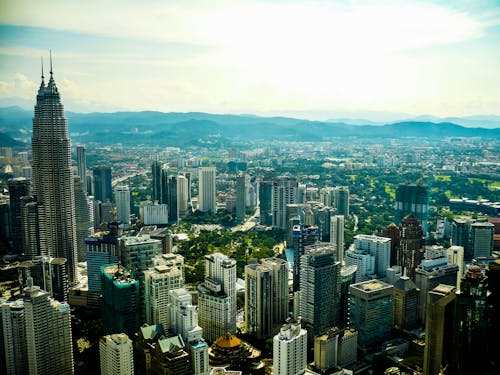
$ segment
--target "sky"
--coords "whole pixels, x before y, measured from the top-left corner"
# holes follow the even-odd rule
[[[383,117],[430,114],[441,117],[486,114],[500,115],[500,0],[408,1],[113,1],[44,1],[0,0],[0,101],[13,97],[33,104],[40,81],[42,56],[46,77],[49,69],[49,50],[52,50],[54,76],[67,110],[80,112],[130,110],[157,110],[167,112],[200,111],[214,113],[235,113],[294,116],[316,119],[350,117],[378,120]]]

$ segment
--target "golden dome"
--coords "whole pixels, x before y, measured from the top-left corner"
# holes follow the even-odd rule
[[[218,338],[215,343],[218,346],[222,348],[231,348],[235,347],[240,346],[241,342],[241,340],[235,336],[229,333],[227,333]]]

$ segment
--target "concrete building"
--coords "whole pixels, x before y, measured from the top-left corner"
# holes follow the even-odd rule
[[[300,322],[295,321],[283,325],[279,333],[273,337],[273,375],[293,375],[304,374],[307,364],[307,331],[301,327]]]
[[[116,186],[114,189],[115,200],[116,206],[116,217],[118,221],[124,224],[129,225],[131,221],[130,220],[130,190],[128,186]]]
[[[401,221],[399,229],[400,231],[400,238],[399,247],[397,251],[397,265],[406,270],[408,277],[413,280],[415,279],[415,270],[420,263],[423,257],[424,232],[422,227],[419,223],[418,218],[411,214],[404,217]]]
[[[405,274],[401,278],[394,283],[393,300],[393,327],[404,330],[411,330],[417,327],[417,315],[418,305],[419,291],[413,281]]]
[[[22,197],[31,195],[31,180],[23,177],[14,178],[8,179],[7,183],[9,192],[10,214],[10,220],[12,248],[19,256],[23,251],[23,242],[22,219]]]
[[[248,334],[255,336],[258,340],[272,336],[273,326],[273,274],[271,269],[262,264],[254,263],[245,266],[244,274],[245,280],[245,323]]]
[[[461,280],[464,274],[464,248],[461,246],[452,246],[447,249],[448,264],[456,264],[458,267],[457,277],[457,281],[456,285],[458,291],[460,288]]]
[[[391,243],[389,238],[370,235],[361,234],[354,236],[354,251],[367,252],[374,257],[374,270],[376,275],[380,278],[385,277],[387,268],[389,268],[390,262],[390,253]]]
[[[288,283],[289,268],[288,263],[286,260],[279,258],[266,258],[261,260],[262,265],[270,269],[271,270],[273,283],[271,295],[272,295],[272,319],[274,326],[279,326],[283,324],[289,316],[289,299],[288,294],[289,290]]]
[[[100,368],[102,374],[111,375],[134,375],[133,344],[131,339],[124,333],[103,336],[99,341]]]
[[[389,337],[392,327],[393,286],[378,280],[371,280],[350,285],[349,289],[350,295],[349,315],[351,328],[357,330],[359,334],[358,339],[361,346],[367,347],[383,341]]]
[[[343,215],[344,217],[348,217],[349,215],[349,188],[346,186],[336,186],[333,191],[334,197],[334,204],[338,215]]]
[[[216,253],[205,256],[205,282],[198,286],[198,299],[199,323],[203,330],[205,338],[210,342],[214,341],[219,337],[228,332],[236,332],[236,261],[220,253]]]
[[[322,372],[326,372],[335,368],[341,368],[349,365],[353,363],[357,360],[357,334],[356,330],[342,329],[335,327],[325,333],[315,337],[314,344],[314,366]]]
[[[244,220],[245,216],[246,206],[246,175],[240,171],[236,178],[236,220],[240,221],[240,222]]]
[[[78,176],[74,176],[74,186],[75,208],[76,237],[77,245],[77,256],[78,262],[82,262],[86,260],[86,249],[85,238],[93,234],[94,230],[94,226],[93,209],[91,209],[91,203],[87,195],[86,190],[84,185]]]
[[[112,177],[111,168],[108,166],[98,166],[93,169],[93,180],[94,194],[95,200],[103,202],[112,201]]]
[[[336,260],[343,264],[344,260],[344,235],[345,219],[343,215],[335,215],[330,218],[330,243],[334,246],[334,250],[336,254]]]
[[[74,374],[72,337],[71,326],[71,314],[69,306],[65,303],[61,303],[50,298],[48,293],[33,285],[32,279],[28,279],[28,285],[24,290],[25,327],[28,364],[28,374]]]
[[[80,180],[84,185],[86,191],[86,173],[87,169],[86,158],[86,151],[85,146],[81,145],[76,147],[77,159],[77,175],[79,176]]]
[[[304,254],[306,246],[315,244],[319,239],[320,234],[318,226],[310,225],[294,225],[292,228],[292,239],[291,239],[293,251],[293,291],[295,292],[299,291],[300,287],[300,271],[301,273],[300,262],[301,256]]]
[[[287,177],[283,177],[272,182],[272,202],[271,206],[272,216],[272,225],[285,231],[289,231],[288,224],[286,215],[287,211],[286,206],[289,204],[293,204],[298,203],[298,183],[296,179]]]
[[[272,199],[273,183],[270,181],[259,181],[259,196],[260,218],[260,224],[266,226],[272,226]]]
[[[469,261],[473,258],[473,253],[471,250],[470,241],[469,236],[470,238],[471,225],[475,220],[469,217],[459,217],[453,219],[452,224],[451,240],[451,244],[455,246],[462,246],[464,249],[464,260]]]
[[[395,216],[396,224],[400,224],[403,218],[412,213],[418,220],[422,226],[424,234],[424,237],[427,233],[427,222],[429,206],[428,201],[428,192],[427,187],[421,184],[416,184],[404,183],[399,185],[396,190],[395,207]]]
[[[25,314],[24,303],[22,299],[8,300],[0,298],[0,345],[0,364],[4,361],[5,369],[5,374],[10,375],[20,375],[28,373],[27,341],[25,323]]]
[[[216,213],[216,167],[198,167],[199,176],[198,174],[199,182],[199,196],[198,200],[199,204],[199,210],[203,212],[209,212]]]

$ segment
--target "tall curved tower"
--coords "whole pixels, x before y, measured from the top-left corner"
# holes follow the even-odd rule
[[[77,257],[74,192],[71,165],[70,143],[67,124],[59,93],[54,80],[51,63],[50,80],[46,86],[42,69],[42,80],[37,96],[37,100],[34,111],[32,147],[33,193],[45,209],[45,222],[42,227],[46,232],[48,255],[55,258],[67,258],[69,282],[73,283],[76,279],[76,263]]]

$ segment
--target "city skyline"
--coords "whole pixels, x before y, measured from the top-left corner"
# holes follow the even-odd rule
[[[347,117],[366,118],[376,121],[389,121],[415,115],[460,116],[479,114],[500,114],[500,74],[497,68],[500,52],[494,47],[500,36],[500,9],[494,1],[464,2],[380,2],[373,4],[350,2],[222,2],[215,6],[197,2],[170,4],[154,1],[139,5],[131,2],[121,3],[119,9],[109,3],[55,4],[24,1],[3,3],[0,18],[0,53],[3,63],[0,69],[0,100],[33,101],[32,92],[37,85],[39,58],[52,48],[60,84],[68,110],[79,112],[128,110],[201,111],[216,113],[252,113],[262,115],[279,115],[321,119]],[[50,17],[40,17],[46,7],[50,7]]]

